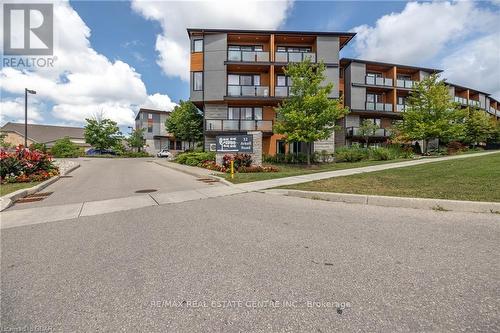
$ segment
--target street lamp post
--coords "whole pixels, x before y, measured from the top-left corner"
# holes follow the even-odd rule
[[[26,148],[28,147],[27,140],[28,136],[27,134],[28,128],[27,123],[28,107],[27,109],[28,94],[36,94],[36,91],[25,88],[25,131],[24,135],[25,139],[24,147]]]

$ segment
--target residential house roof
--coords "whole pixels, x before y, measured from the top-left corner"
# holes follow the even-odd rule
[[[54,141],[62,138],[67,137],[74,139],[84,139],[84,128],[78,127],[58,126],[50,125],[28,124],[28,138],[33,141],[37,143],[46,143]],[[9,122],[0,128],[0,132],[14,132],[20,135],[24,136],[24,132],[25,126],[23,123],[13,123]]]

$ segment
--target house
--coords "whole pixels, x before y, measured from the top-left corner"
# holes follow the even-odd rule
[[[167,132],[165,125],[167,119],[171,113],[170,111],[166,111],[143,108],[141,108],[137,114],[135,120],[135,129],[144,129],[145,149],[149,154],[155,154],[162,149],[169,149],[171,152],[176,153],[190,148],[190,144],[184,141],[176,140],[172,134]]]
[[[48,148],[52,147],[57,140],[67,137],[75,144],[86,149],[90,148],[89,144],[85,143],[84,134],[84,128],[78,127],[58,126],[50,125],[28,124],[27,134],[28,140],[28,146],[34,143],[45,144]],[[25,124],[8,122],[0,128],[0,132],[6,134],[4,141],[12,145],[17,146],[21,144],[24,145]]]

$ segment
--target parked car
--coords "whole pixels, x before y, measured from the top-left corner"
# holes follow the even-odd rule
[[[168,149],[164,149],[160,150],[157,154],[157,157],[162,158],[169,158],[173,155],[172,154]]]
[[[116,155],[116,152],[112,151],[114,150],[105,149],[101,150],[91,148],[93,149],[89,149],[86,153],[86,155],[91,155],[89,156],[96,155]]]

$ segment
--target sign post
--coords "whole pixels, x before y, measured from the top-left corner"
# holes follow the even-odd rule
[[[230,169],[231,175],[231,179],[234,179],[234,160],[231,160],[230,163],[231,168]]]

